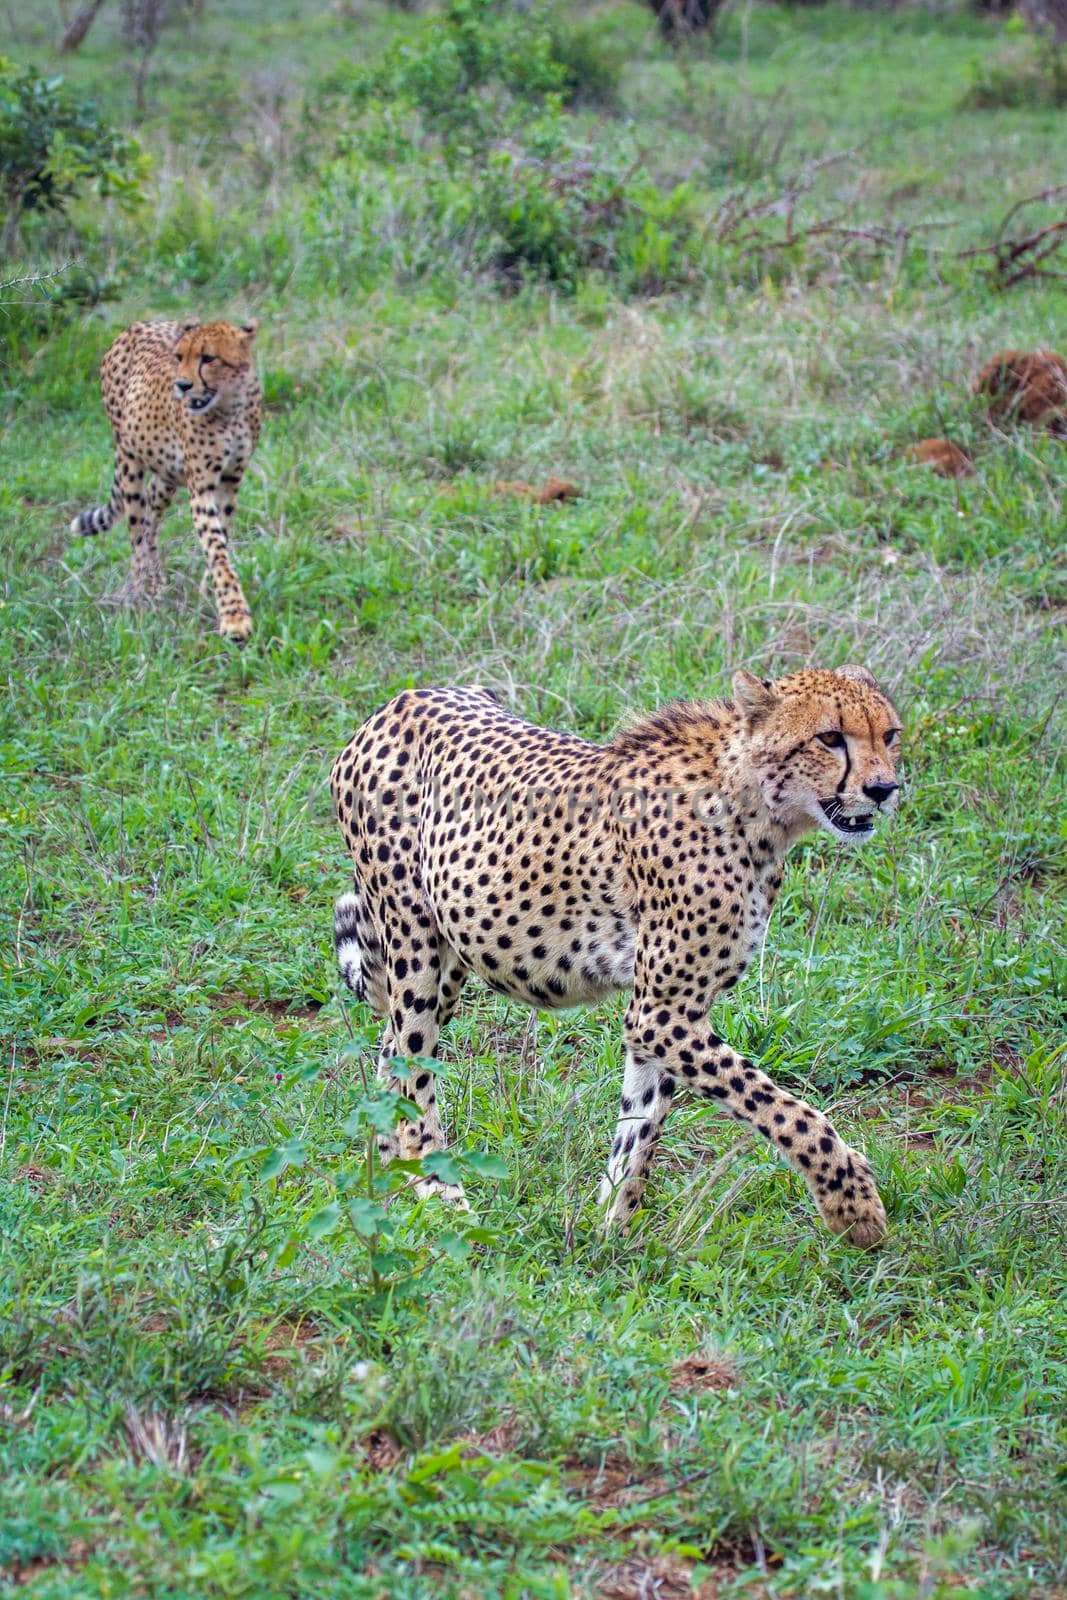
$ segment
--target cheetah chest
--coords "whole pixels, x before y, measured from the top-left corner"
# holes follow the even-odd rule
[[[727,871],[709,888],[695,917],[694,931],[697,956],[702,968],[714,978],[716,988],[729,988],[736,984],[759,953],[764,942],[776,893],[761,872],[736,873]]]

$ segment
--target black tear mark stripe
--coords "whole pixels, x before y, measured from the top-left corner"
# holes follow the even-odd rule
[[[843,794],[851,771],[851,762],[849,750],[848,737],[843,734],[844,744],[845,770],[841,780],[837,786],[836,793],[839,795]]]

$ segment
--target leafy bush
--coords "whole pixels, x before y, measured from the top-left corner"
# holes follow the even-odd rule
[[[148,162],[136,140],[119,133],[102,119],[92,101],[77,101],[63,91],[61,78],[44,78],[31,69],[20,69],[8,59],[0,56],[0,179],[6,211],[2,246],[6,255],[13,252],[23,214],[34,211],[64,211],[71,198],[87,189],[131,203],[139,197]]]
[[[604,47],[598,30],[545,8],[524,12],[506,0],[450,0],[443,12],[429,19],[417,46],[405,45],[388,52],[382,62],[359,72],[351,86],[358,103],[372,100],[405,101],[417,110],[428,128],[465,148],[489,141],[525,118],[529,105],[557,95],[563,102],[612,97],[622,62]]]
[[[971,82],[961,102],[965,109],[987,110],[992,109],[1062,108],[1067,106],[1067,52],[1062,48],[1039,41],[1029,41],[1022,52],[980,64],[973,73]]]
[[[539,117],[528,122],[522,137],[495,141],[475,160],[427,160],[417,144],[403,141],[395,126],[395,108],[372,108],[346,140],[344,153],[326,167],[300,231],[298,276],[308,285],[336,288],[357,281],[368,287],[387,275],[406,282],[448,271],[487,278],[508,292],[531,280],[548,281],[572,291],[589,270],[611,277],[622,293],[645,293],[690,280],[698,263],[700,239],[695,199],[688,184],[662,192],[639,164],[626,165],[627,151],[596,151],[575,141],[570,121],[551,97]]]
[[[524,12],[503,0],[449,0],[444,12],[428,19],[416,42],[394,49],[380,62],[332,85],[353,100],[358,113],[321,173],[321,188],[305,221],[301,271],[333,284],[356,275],[366,284],[386,273],[409,280],[447,268],[489,276],[507,290],[534,278],[573,288],[591,268],[616,277],[623,292],[642,292],[691,277],[695,228],[687,186],[661,193],[637,160],[628,169],[616,143],[601,153],[579,143],[565,107],[570,100],[610,95],[620,67],[597,31],[547,7]]]
[[[617,163],[569,146],[553,123],[546,122],[528,148],[500,147],[491,153],[482,185],[471,193],[471,224],[481,215],[489,251],[485,264],[508,285],[517,286],[527,277],[542,278],[573,288],[582,274],[592,268],[616,278],[624,292],[653,292],[691,277],[696,236],[688,185],[663,194],[643,169],[620,170]]]

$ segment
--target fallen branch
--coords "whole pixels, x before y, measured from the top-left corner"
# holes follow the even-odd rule
[[[857,152],[845,151],[815,161],[787,177],[778,193],[756,199],[750,186],[729,194],[710,219],[704,235],[713,237],[719,244],[734,246],[745,255],[787,250],[799,244],[818,238],[853,244],[863,241],[884,249],[895,248],[899,258],[917,229],[938,226],[934,224],[860,224],[849,222],[843,214],[808,221],[799,213],[803,202],[813,189],[816,177],[826,168],[848,160]],[[782,227],[774,227],[775,219],[781,219]]]
[[[1027,207],[1067,201],[1067,185],[1058,185],[1044,190],[1015,202],[1001,221],[995,239],[989,244],[972,248],[958,253],[960,259],[990,257],[988,272],[999,289],[1007,289],[1024,280],[1040,278],[1058,280],[1067,279],[1067,271],[1049,269],[1043,264],[1056,255],[1067,240],[1067,215],[1024,234],[1016,235],[1010,232],[1014,220]]]
[[[29,299],[19,298],[14,300],[7,298],[7,291],[22,287],[39,288],[57,279],[73,265],[73,258],[45,272],[24,275],[0,282],[0,308],[6,305],[30,303]]]

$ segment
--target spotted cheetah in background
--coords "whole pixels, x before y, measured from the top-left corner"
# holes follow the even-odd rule
[[[115,438],[116,468],[108,505],[85,511],[70,523],[72,534],[104,533],[125,515],[133,544],[130,591],[135,598],[157,593],[162,577],[156,532],[177,488],[184,483],[189,491],[195,528],[214,586],[221,634],[239,643],[249,639],[252,629],[251,613],[229,555],[230,529],[240,483],[259,437],[262,416],[261,393],[250,353],[258,324],[253,320],[236,327],[222,322],[203,324],[192,318],[182,322],[136,323],[121,335],[104,356],[101,374],[104,403]]]
[[[335,762],[332,795],[354,866],[355,890],[336,903],[335,934],[339,966],[348,986],[386,1021],[378,1072],[390,1083],[393,1057],[431,1057],[471,970],[501,994],[545,1009],[589,1005],[617,989],[633,989],[625,1017],[626,1056],[619,1123],[601,1192],[610,1221],[624,1221],[638,1208],[654,1151],[674,1099],[683,1089],[712,1100],[769,1139],[804,1178],[829,1229],[866,1248],[885,1233],[885,1214],[866,1157],[844,1144],[823,1114],[777,1085],[715,1034],[707,1013],[717,995],[735,985],[761,946],[790,846],[815,827],[850,843],[872,833],[874,814],[896,808],[901,718],[865,668],[847,665],[836,671],[806,670],[769,683],[741,670],[733,679],[735,701],[669,705],[602,746],[520,720],[480,688],[406,691],[367,721]],[[383,1157],[421,1155],[444,1144],[432,1072],[422,1066],[404,1092],[418,1101],[419,1120],[402,1123],[382,1146]]]

